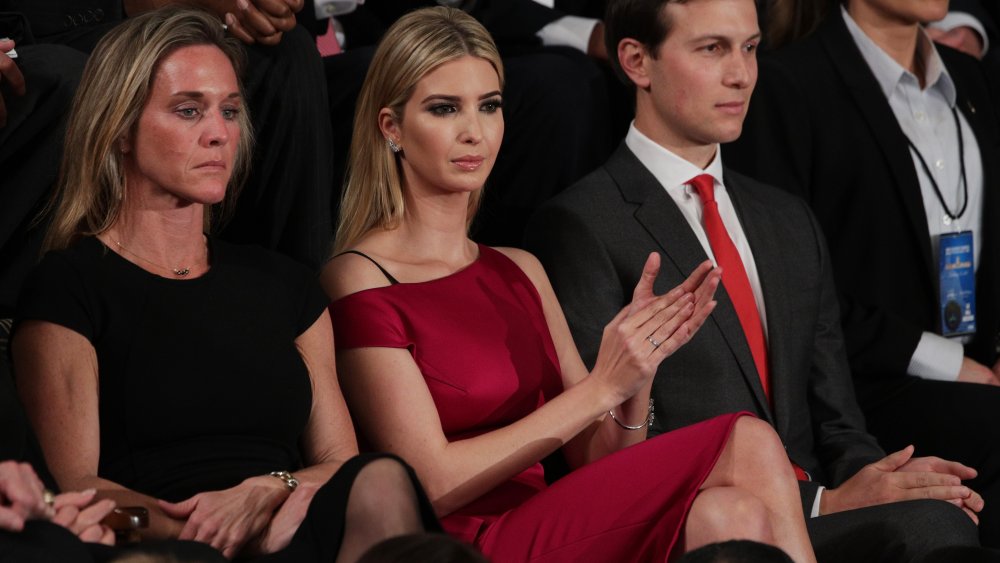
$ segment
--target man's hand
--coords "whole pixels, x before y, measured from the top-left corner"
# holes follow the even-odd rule
[[[292,30],[296,24],[295,13],[302,9],[304,0],[236,0],[236,10],[225,13],[225,20],[230,32],[236,37],[247,44],[258,43],[266,45],[274,45],[280,42],[283,33]]]
[[[977,474],[976,470],[958,462],[946,460],[931,456],[914,458],[902,465],[897,471],[930,472],[953,475],[964,481],[975,478]],[[961,508],[978,524],[978,518],[977,513],[983,509],[985,503],[981,495],[973,491],[969,497],[962,499],[951,499],[950,502]]]
[[[604,23],[599,21],[594,27],[588,42],[587,54],[592,57],[601,61],[608,62],[608,56],[605,41],[605,28]]]
[[[963,359],[957,381],[990,385],[1000,385],[1000,379],[998,375],[1000,368],[1000,361],[991,369],[965,356]]]
[[[962,465],[933,458],[919,458],[911,460],[914,449],[912,445],[907,447],[863,468],[839,487],[826,490],[821,497],[820,513],[825,514],[906,500],[925,499],[938,499],[962,505],[973,520],[977,521],[972,507],[982,508],[982,499],[968,487],[961,485],[962,475],[975,474],[973,470]]]
[[[4,39],[0,41],[0,85],[11,94],[19,96],[24,95],[25,91],[25,82],[20,70],[13,60],[5,54],[16,46],[13,40],[8,39]],[[3,96],[3,90],[0,90],[0,128],[5,127],[7,120],[7,111]]]
[[[940,29],[929,25],[926,29],[927,34],[934,42],[939,43],[963,52],[972,56],[978,59],[982,59],[984,55],[983,49],[984,43],[977,31],[970,27],[966,26],[960,26],[947,30]]]

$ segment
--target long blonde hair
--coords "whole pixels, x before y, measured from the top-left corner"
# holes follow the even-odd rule
[[[206,12],[188,9],[164,8],[126,20],[103,37],[89,58],[74,100],[65,138],[65,147],[57,189],[47,211],[55,209],[43,246],[43,252],[67,247],[79,237],[97,235],[109,229],[120,217],[127,195],[123,154],[118,147],[123,137],[132,134],[149,96],[160,62],[175,51],[185,46],[210,45],[218,47],[230,61],[239,77],[244,63],[244,53],[237,40],[226,37],[221,22]],[[228,213],[249,170],[252,145],[252,129],[246,109],[237,114],[241,131],[234,167],[225,198],[216,211],[221,219]],[[210,224],[213,210],[206,208],[206,227]]]
[[[389,28],[377,49],[361,90],[355,116],[350,156],[334,246],[335,253],[352,247],[364,234],[375,228],[392,229],[398,225],[404,213],[404,202],[398,156],[389,149],[379,127],[379,112],[384,108],[391,108],[394,120],[401,121],[403,109],[421,78],[442,64],[466,56],[478,57],[487,61],[496,69],[502,89],[504,79],[501,59],[491,35],[474,19],[460,10],[444,7],[434,7],[414,11],[404,16]],[[467,222],[471,222],[481,198],[481,190],[476,190],[470,197]]]

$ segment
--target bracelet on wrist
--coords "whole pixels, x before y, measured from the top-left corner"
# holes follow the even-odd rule
[[[640,425],[629,425],[624,423],[617,418],[613,412],[613,408],[609,410],[610,417],[618,426],[626,430],[633,431],[640,430],[652,424],[654,420],[654,402],[653,397],[649,399],[648,413],[646,418]]]
[[[267,475],[277,478],[282,481],[290,492],[294,491],[300,483],[290,472],[282,470],[283,471],[273,471]]]

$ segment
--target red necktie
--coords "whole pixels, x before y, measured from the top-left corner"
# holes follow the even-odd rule
[[[341,53],[342,51],[341,47],[337,39],[332,17],[328,21],[328,28],[325,34],[317,37],[316,41],[318,50],[320,51],[321,56],[325,57]]]
[[[749,346],[765,394],[770,401],[770,391],[767,349],[760,317],[743,262],[724,225],[714,195],[714,181],[711,175],[703,174],[692,179],[689,183],[698,193],[703,203],[703,224],[718,265],[722,268],[722,282],[733,304]]]
[[[698,193],[703,203],[703,224],[718,265],[723,269],[722,282],[733,304],[749,346],[765,395],[771,402],[767,350],[761,320],[743,262],[724,225],[714,195],[714,179],[710,175],[702,174],[689,181]],[[808,474],[796,464],[791,464],[799,480],[809,480]]]

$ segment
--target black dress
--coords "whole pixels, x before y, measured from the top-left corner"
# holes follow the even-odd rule
[[[303,466],[298,444],[312,409],[310,375],[293,342],[318,319],[328,302],[311,271],[286,257],[255,247],[234,245],[210,238],[209,245],[211,269],[204,275],[194,279],[168,279],[149,273],[115,253],[94,238],[83,238],[64,250],[48,253],[28,279],[19,301],[17,320],[42,320],[64,326],[86,337],[95,347],[99,369],[100,476],[147,495],[176,502],[205,491],[231,488],[249,477]],[[295,560],[333,560],[339,548],[347,496],[355,475],[373,456],[350,460],[316,496],[290,550],[302,534],[313,538]],[[430,528],[436,527],[431,510],[416,484]]]

